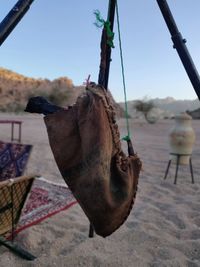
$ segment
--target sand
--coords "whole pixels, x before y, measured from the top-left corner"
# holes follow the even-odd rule
[[[163,179],[169,156],[168,134],[175,121],[171,120],[162,120],[153,125],[138,121],[130,121],[134,147],[143,162],[143,170],[140,176],[139,187],[134,207],[126,222],[114,233],[105,239],[96,235],[92,238],[88,238],[88,221],[78,204],[38,224],[23,231],[16,236],[16,241],[37,257],[36,261],[30,262],[26,261],[14,255],[6,248],[0,246],[0,267],[49,266],[61,266],[114,267],[141,267],[145,266],[156,267],[195,267],[200,266],[200,166],[200,132],[199,121],[193,121],[193,126],[195,130],[197,139],[195,145],[193,155],[193,163],[195,184],[191,184],[189,166],[180,166],[177,185],[173,185],[175,166],[171,166],[167,180]],[[42,116],[38,115],[22,115],[0,114],[0,119],[19,119],[23,120],[22,135],[23,143],[33,144],[33,150],[25,173],[33,173],[40,174],[48,180],[65,184],[54,161],[48,142],[47,135]],[[10,141],[10,125],[0,125],[1,140]],[[119,123],[122,136],[125,135],[125,121],[120,119]]]

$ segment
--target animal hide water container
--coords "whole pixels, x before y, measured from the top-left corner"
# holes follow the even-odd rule
[[[183,164],[184,165],[189,164],[189,160],[190,156],[192,153],[193,147],[195,140],[195,133],[192,127],[192,117],[186,113],[184,112],[183,112],[175,116],[175,124],[170,131],[169,136],[170,149],[170,153],[178,154],[181,155],[180,158],[179,164]],[[172,162],[176,162],[177,158],[175,155],[171,155]],[[187,155],[182,155],[183,154],[189,154]]]

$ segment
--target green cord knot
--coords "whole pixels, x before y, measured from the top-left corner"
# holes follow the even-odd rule
[[[129,135],[125,136],[122,138],[122,140],[127,141],[127,142],[131,140]]]
[[[114,43],[113,42],[114,38],[114,34],[111,30],[110,26],[110,22],[108,21],[107,20],[104,24],[105,30],[106,28],[107,38],[108,36],[107,44],[112,48],[114,48]]]
[[[109,21],[106,21],[102,18],[99,10],[95,10],[94,13],[94,14],[96,17],[96,22],[93,24],[97,27],[100,28],[104,27],[106,31],[107,37],[108,38],[107,43],[111,48],[114,48],[114,44],[113,42],[114,38],[114,34],[111,30],[110,23]]]

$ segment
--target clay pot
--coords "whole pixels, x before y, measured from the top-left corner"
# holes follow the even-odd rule
[[[195,133],[193,129],[191,123],[193,118],[186,113],[183,112],[176,116],[175,117],[175,123],[174,127],[170,130],[169,138],[170,146],[170,153],[185,154],[192,154],[193,147],[195,140]],[[181,155],[179,164],[188,164],[189,162],[189,156],[182,156]],[[171,155],[172,162],[176,162],[176,156]]]

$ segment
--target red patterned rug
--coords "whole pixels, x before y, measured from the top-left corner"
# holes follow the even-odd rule
[[[32,188],[25,205],[23,209],[22,214],[15,233],[17,233],[50,217],[61,211],[65,210],[77,203],[70,190],[65,186],[54,184],[47,181],[43,179],[36,179],[33,184]]]

